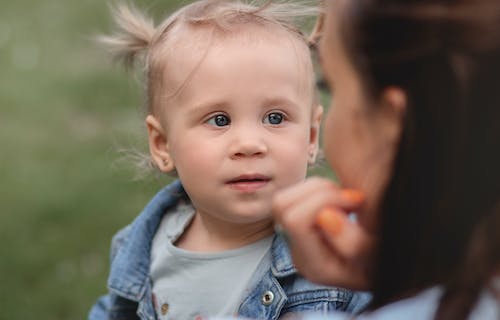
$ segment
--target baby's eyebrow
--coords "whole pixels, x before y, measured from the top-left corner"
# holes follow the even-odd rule
[[[299,107],[299,105],[292,100],[286,97],[270,97],[263,100],[263,105],[268,106],[276,105],[277,106],[282,106]]]
[[[192,105],[191,105],[190,109],[193,109],[193,111],[198,112],[209,112],[218,109],[226,109],[229,105],[226,101],[220,100],[215,100],[211,101],[205,101],[201,103],[196,103]]]

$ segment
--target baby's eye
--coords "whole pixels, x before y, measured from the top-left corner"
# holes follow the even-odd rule
[[[279,112],[271,112],[265,116],[264,123],[273,125],[277,125],[282,123],[284,119],[285,115]]]
[[[231,122],[230,118],[228,116],[221,114],[217,114],[207,120],[207,123],[214,126],[221,127],[229,125]]]

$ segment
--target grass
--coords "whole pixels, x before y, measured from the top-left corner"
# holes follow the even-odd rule
[[[111,29],[107,2],[100,0],[71,1],[55,0],[34,1],[20,0],[14,1],[0,0],[0,174],[0,202],[2,209],[0,216],[0,319],[84,319],[89,308],[98,296],[105,293],[110,239],[115,232],[133,219],[151,197],[167,180],[149,178],[138,181],[132,179],[134,173],[132,169],[120,162],[117,150],[122,146],[136,145],[141,138],[142,129],[138,110],[141,103],[139,86],[122,71],[111,64],[106,54],[93,43],[92,36]],[[139,7],[151,8],[154,13],[164,12],[168,7],[176,6],[178,1],[136,1]]]

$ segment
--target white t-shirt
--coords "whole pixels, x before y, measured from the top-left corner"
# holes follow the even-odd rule
[[[270,248],[272,240],[271,236],[237,249],[214,253],[204,253],[188,251],[178,248],[173,245],[189,224],[193,217],[195,211],[191,204],[181,203],[171,211],[165,214],[153,240],[150,271],[154,298],[155,309],[159,319],[170,320],[198,319],[203,316],[214,316],[235,315],[243,292],[248,282],[261,260]]]

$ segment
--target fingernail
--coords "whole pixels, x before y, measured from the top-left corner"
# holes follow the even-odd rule
[[[330,207],[322,208],[316,217],[316,223],[319,227],[330,235],[336,236],[342,232],[344,221],[340,213],[336,210]]]
[[[343,197],[348,200],[354,202],[359,203],[363,202],[364,198],[364,196],[362,192],[357,190],[351,189],[343,189],[341,192],[342,197]]]

